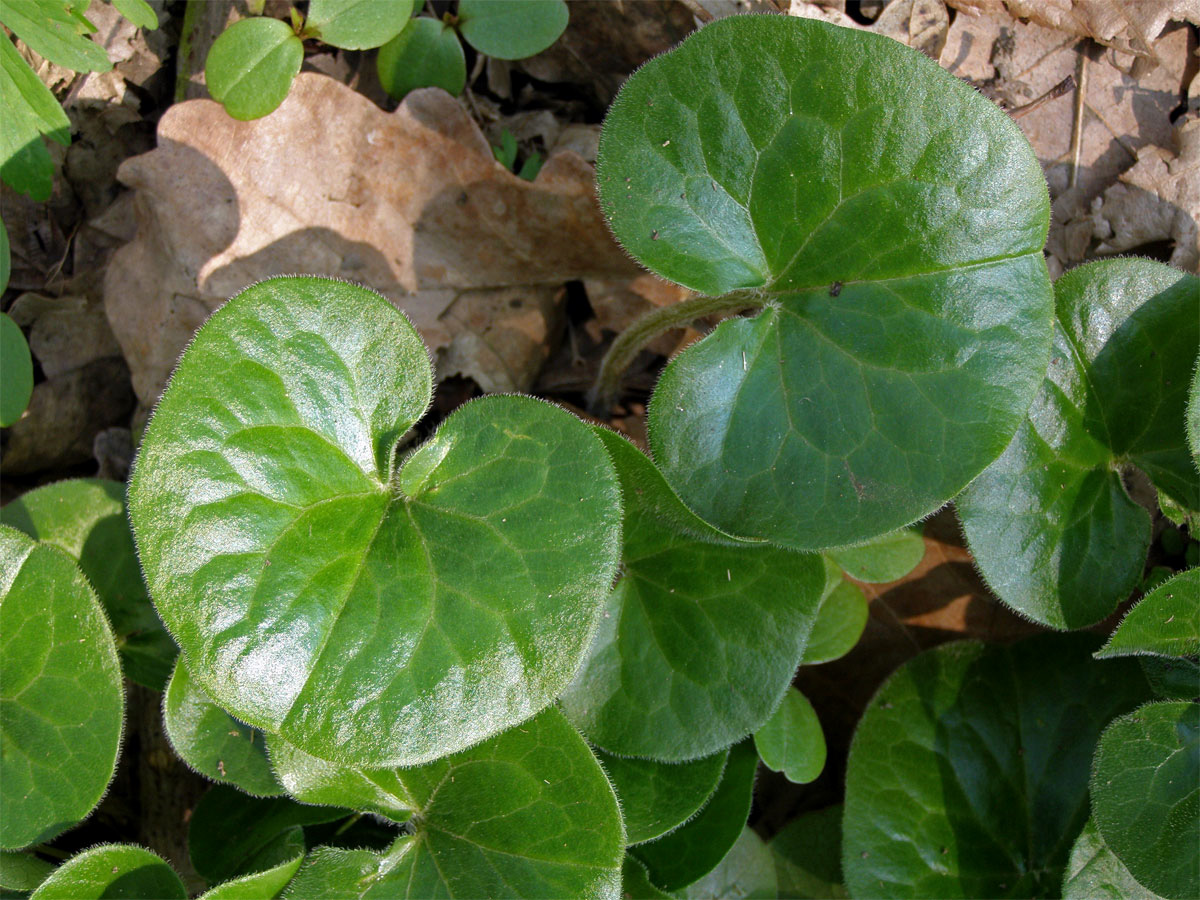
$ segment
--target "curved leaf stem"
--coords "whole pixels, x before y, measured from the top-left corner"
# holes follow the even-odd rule
[[[588,395],[588,409],[591,414],[602,416],[608,412],[618,394],[622,375],[639,352],[654,338],[672,329],[685,326],[702,317],[718,313],[733,313],[748,309],[759,309],[766,305],[769,297],[758,290],[742,290],[715,297],[697,296],[666,307],[652,310],[640,317],[616,338],[603,359],[596,381]]]

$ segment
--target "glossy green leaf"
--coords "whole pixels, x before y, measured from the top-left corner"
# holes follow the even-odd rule
[[[143,900],[186,900],[187,892],[179,877],[170,866],[154,853],[142,847],[128,844],[108,844],[88,849],[72,857],[56,869],[31,896],[31,900],[100,900],[104,898],[139,898]]]
[[[1180,573],[1150,592],[1130,610],[1105,645],[1095,656],[1102,658],[1146,654],[1174,657],[1197,656],[1200,652],[1200,567]]]
[[[869,616],[869,605],[860,588],[844,579],[841,571],[831,560],[825,559],[825,583],[813,628],[801,660],[802,665],[813,665],[831,661],[845,655],[856,645],[864,630]]]
[[[388,94],[395,99],[401,99],[413,90],[426,87],[438,87],[455,96],[461,94],[465,86],[467,75],[464,53],[455,30],[442,21],[426,17],[420,17],[415,19],[399,34],[380,48],[376,62],[380,82]]]
[[[1104,841],[1137,881],[1153,891],[1171,899],[1200,897],[1200,703],[1175,701],[1148,704],[1114,721],[1103,733],[1096,748],[1091,785],[1093,818]]]
[[[0,426],[6,427],[17,421],[27,408],[33,389],[33,369],[29,347],[21,328],[5,313],[0,313]]]
[[[780,898],[787,900],[815,900],[819,898],[831,898],[839,900],[848,896],[843,883],[841,863],[842,805],[838,805],[800,815],[787,824],[768,844],[776,858],[776,871]]]
[[[460,408],[398,466],[393,455],[397,441],[424,413],[432,391],[429,361],[415,329],[387,300],[365,289],[325,279],[300,277],[268,280],[249,288],[212,316],[183,357],[146,431],[130,489],[130,510],[152,598],[187,657],[190,675],[230,714],[323,759],[366,769],[418,764],[459,750],[528,718],[551,703],[573,675],[592,638],[619,557],[620,497],[615,475],[600,440],[578,419],[547,403],[516,396],[489,396]]]
[[[1072,848],[1063,883],[1062,894],[1064,900],[1162,900],[1159,896],[1137,882],[1113,852],[1107,847],[1093,820],[1089,819]]]
[[[727,898],[762,898],[766,900],[774,900],[779,895],[774,860],[768,847],[754,831],[747,827],[742,832],[733,846],[718,866],[704,877],[684,890],[682,895],[690,900],[723,900]]]
[[[955,502],[978,569],[1001,599],[1026,616],[1056,628],[1077,628],[1093,624],[1111,613],[1139,583],[1151,537],[1149,515],[1125,491],[1119,469],[1130,464],[1141,468],[1158,487],[1187,505],[1200,506],[1200,478],[1188,454],[1183,425],[1187,386],[1200,337],[1200,279],[1157,263],[1131,258],[1096,262],[1068,272],[1056,284],[1057,315],[1053,353],[1042,389],[1008,449]]]
[[[393,768],[361,769],[343,766],[313,757],[273,736],[269,742],[269,753],[276,776],[286,792],[302,803],[331,806],[342,806],[374,814],[397,823],[404,823],[412,816],[416,803],[404,783],[400,771]]]
[[[568,25],[569,11],[565,0],[460,0],[458,7],[458,26],[465,40],[480,53],[500,59],[511,60],[523,59],[541,52],[554,43]]]
[[[1048,360],[1052,297],[1042,251],[1050,216],[1042,170],[1021,131],[994,104],[921,54],[879,35],[786,16],[737,16],[713,22],[632,75],[609,111],[599,147],[598,179],[603,209],[619,242],[644,266],[705,295],[748,292],[729,306],[766,305],[756,317],[729,319],[669,362],[650,402],[649,437],[655,458],[685,503],[722,529],[801,549],[851,545],[891,532],[937,509],[1001,453],[1028,407]]]
[[[607,773],[620,802],[625,824],[627,845],[633,845],[656,839],[682,825],[698,812],[710,798],[721,780],[728,754],[724,751],[688,763],[666,763],[643,759],[617,757],[596,749],[596,756]]]
[[[157,14],[151,6],[144,0],[112,0],[113,5],[122,16],[138,27],[149,30],[156,29],[159,25]]]
[[[752,741],[746,740],[732,747],[721,782],[712,797],[699,814],[685,825],[654,841],[631,848],[630,853],[646,866],[652,883],[665,891],[676,891],[694,883],[714,869],[731,849],[740,835],[749,815],[758,758]]]
[[[206,85],[212,97],[222,103],[230,116],[240,120],[251,120],[267,115],[278,107],[286,97],[303,61],[303,44],[287,23],[276,19],[261,17],[251,17],[236,22],[221,33],[210,49],[205,64]]]
[[[228,785],[214,785],[196,804],[188,828],[188,855],[196,872],[214,885],[248,874],[267,871],[294,857],[297,838],[302,848],[301,826],[334,821],[349,816],[349,810],[299,804],[285,797],[253,798]]]
[[[790,687],[776,711],[754,735],[754,740],[759,756],[767,767],[783,774],[792,782],[802,784],[815,780],[824,768],[826,757],[826,744],[821,724],[810,702],[794,687]]]
[[[0,888],[7,891],[30,892],[39,886],[54,869],[54,865],[30,853],[0,851]]]
[[[113,68],[105,50],[86,36],[85,30],[67,9],[64,3],[51,0],[6,0],[0,7],[0,22],[7,27],[33,51],[55,64],[74,71],[105,72]]]
[[[120,666],[113,638],[96,596],[73,560],[57,546],[36,542],[17,530],[0,525],[0,730],[4,746],[0,758],[0,849],[15,849],[48,840],[88,815],[100,800],[113,773],[121,737],[124,700]]]
[[[297,872],[305,856],[303,841],[294,855],[275,866],[266,870],[241,876],[220,884],[201,895],[199,900],[271,900],[278,897]]]
[[[621,897],[625,900],[669,900],[673,896],[661,890],[651,883],[645,866],[634,857],[626,855],[622,871],[622,884]]]
[[[1087,781],[1092,751],[1105,723],[1143,700],[1149,690],[1135,661],[1098,662],[1090,659],[1097,640],[1081,635],[1044,635],[1008,646],[956,641],[922,653],[895,672],[871,701],[856,730],[847,765],[843,839],[843,865],[848,888],[854,897],[1057,897],[1071,842],[1087,820]]]
[[[124,484],[104,479],[67,479],[28,492],[0,509],[0,522],[19,529],[35,539],[57,545],[75,559],[97,593],[113,628],[125,675],[152,690],[164,689],[178,651],[156,614],[147,595],[126,514]]]
[[[624,838],[616,797],[589,749],[556,709],[549,709],[533,719],[467,751],[422,767],[398,771],[417,808],[412,833],[401,837],[387,854],[320,848],[312,853],[284,895],[289,898],[330,897],[419,898],[437,897],[618,898]]]
[[[920,530],[916,528],[906,528],[878,538],[861,545],[827,551],[827,555],[833,560],[849,575],[858,581],[870,583],[885,583],[897,580],[908,574],[919,564],[925,554],[925,545]]]
[[[736,541],[708,526],[684,506],[646,456],[617,434],[597,429],[617,468],[626,501],[622,577],[609,597],[598,634],[587,659],[560,700],[564,711],[594,744],[615,754],[678,761],[709,755],[754,731],[769,718],[791,681],[810,630],[824,577],[820,557]]]
[[[184,661],[179,659],[167,688],[163,704],[164,725],[169,739],[176,752],[190,767],[211,780],[232,785],[253,796],[275,796],[283,793],[283,789],[276,780],[267,758],[265,737],[259,730],[238,721],[218,706],[190,677]]]
[[[379,47],[391,40],[403,31],[413,13],[414,0],[310,0],[305,28],[322,41],[333,46],[350,50],[361,50]]]

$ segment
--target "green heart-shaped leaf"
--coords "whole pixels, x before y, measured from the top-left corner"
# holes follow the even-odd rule
[[[283,793],[283,789],[276,780],[267,757],[265,736],[259,730],[238,721],[221,708],[192,680],[184,663],[181,659],[177,664],[166,690],[163,703],[163,716],[166,733],[175,751],[191,767],[214,782],[230,784],[253,796],[275,796]]]
[[[124,484],[104,479],[68,479],[32,490],[0,509],[0,522],[21,530],[34,539],[54,544],[76,559],[97,594],[112,624],[125,675],[142,685],[161,692],[170,676],[177,649],[152,607],[142,577],[126,513]]]
[[[416,804],[399,771],[393,768],[361,769],[343,766],[313,757],[277,738],[270,739],[270,756],[275,773],[288,794],[305,804],[340,806],[371,813],[397,823],[407,822],[416,808]]]
[[[212,884],[218,884],[250,874],[265,872],[295,857],[304,844],[301,826],[327,823],[349,816],[349,810],[303,805],[284,797],[253,798],[228,785],[214,785],[196,804],[188,826],[188,847],[189,857],[196,872]]]
[[[545,898],[581,897],[618,898],[624,839],[616,797],[587,746],[556,709],[548,709],[533,719],[467,751],[419,768],[396,770],[415,805],[413,833],[400,838],[385,855],[320,847],[312,853],[287,891],[287,897],[458,898],[500,897]]]
[[[800,815],[787,824],[768,844],[776,859],[776,869],[780,897],[801,900],[824,898],[843,900],[848,896],[844,886],[841,866],[842,806],[838,805]]]
[[[758,758],[752,741],[747,740],[731,747],[721,782],[713,795],[697,816],[681,827],[654,841],[631,848],[629,853],[646,866],[652,883],[664,891],[676,891],[694,883],[714,869],[731,849],[743,830],[750,810]]]
[[[1103,839],[1136,880],[1154,892],[1173,898],[1200,897],[1200,704],[1193,702],[1160,702],[1146,705],[1114,721],[1103,733],[1096,748],[1091,785],[1093,817]]]
[[[426,17],[415,19],[398,35],[380,48],[376,62],[380,83],[392,98],[401,99],[413,90],[425,87],[438,87],[455,96],[461,94],[466,84],[467,70],[462,46],[453,28],[441,21]]]
[[[266,17],[251,17],[235,22],[220,34],[210,49],[205,61],[205,78],[207,87],[212,97],[223,105],[230,116],[239,120],[251,120],[267,115],[278,107],[286,97],[303,61],[303,44],[286,22]]]
[[[810,702],[794,687],[790,687],[779,707],[767,722],[753,734],[757,751],[764,764],[773,771],[782,772],[789,781],[802,784],[815,780],[824,768],[826,757],[826,743],[820,722]]]
[[[645,866],[635,858],[627,854],[623,863],[621,895],[624,900],[672,900],[672,896],[661,890],[651,883]]]
[[[1062,894],[1064,900],[1161,900],[1160,896],[1149,890],[1135,880],[1128,870],[1105,843],[1098,830],[1093,819],[1089,819],[1072,849],[1063,883]]]
[[[391,40],[403,30],[412,16],[414,0],[319,0],[310,0],[306,22],[306,27],[325,43],[348,50],[361,50],[379,47]]]
[[[1146,511],[1126,494],[1119,469],[1131,465],[1141,468],[1160,489],[1192,508],[1200,508],[1200,478],[1188,454],[1184,429],[1186,392],[1200,339],[1200,279],[1155,262],[1129,258],[1092,263],[1068,272],[1055,284],[1057,312],[1053,353],[1042,389],[1008,449],[955,501],[965,534],[981,572],[1002,600],[1025,615],[1055,628],[1080,628],[1108,616],[1140,581],[1150,540],[1150,521]]]
[[[810,630],[824,575],[820,558],[765,545],[740,542],[708,526],[683,505],[648,458],[616,433],[597,429],[617,468],[626,502],[622,577],[608,601],[601,627],[587,659],[560,700],[564,711],[595,745],[616,754],[672,761],[694,759],[724,748],[760,727],[771,715],[792,678]]]
[[[856,645],[864,630],[869,616],[868,603],[860,588],[844,579],[841,569],[826,557],[825,562],[825,583],[813,628],[801,659],[801,665],[813,665],[831,661],[845,655]]]
[[[848,574],[859,581],[870,583],[886,583],[900,579],[913,570],[921,561],[925,552],[925,545],[920,530],[915,528],[905,528],[857,546],[830,550],[826,554]]]
[[[158,16],[154,9],[144,0],[112,0],[113,5],[119,13],[137,27],[149,30],[157,29],[158,25]]]
[[[528,718],[551,703],[572,676],[588,646],[619,559],[620,501],[615,475],[601,443],[580,420],[546,403],[516,396],[488,397],[464,406],[446,419],[432,438],[396,466],[396,442],[424,413],[432,391],[429,361],[415,329],[387,301],[366,289],[319,278],[284,278],[258,283],[213,315],[182,359],[145,434],[130,488],[130,511],[148,583],[158,611],[186,655],[190,675],[228,713],[323,759],[366,768],[418,764],[459,750]]]
[[[527,58],[543,51],[556,41],[568,25],[569,11],[565,0],[460,0],[458,7],[459,28],[465,40],[480,53],[500,59],[514,60]]]
[[[656,839],[685,823],[709,800],[721,780],[728,754],[725,750],[711,756],[685,763],[665,763],[642,759],[618,757],[596,749],[596,756],[607,773],[621,804],[625,824],[627,845],[633,845]]]
[[[1096,655],[1098,659],[1130,655],[1150,654],[1169,657],[1184,657],[1200,655],[1200,568],[1195,568],[1177,575],[1157,587],[1131,608],[1103,648]]]
[[[34,541],[15,529],[0,524],[0,732],[3,742],[0,764],[0,848],[15,849],[48,840],[88,815],[100,800],[114,772],[122,729],[124,700],[120,666],[113,637],[95,594],[75,562],[59,547]]]
[[[1009,646],[957,641],[920,654],[893,674],[871,701],[856,730],[847,765],[842,864],[852,897],[1057,897],[1072,838],[1087,820],[1087,782],[1093,748],[1105,723],[1145,698],[1148,688],[1135,661],[1096,662],[1089,657],[1097,642],[1089,635],[1044,635]]]
[[[600,143],[598,179],[603,208],[619,241],[637,260],[658,274],[709,296],[741,291],[728,307],[766,306],[755,318],[727,320],[668,364],[650,404],[649,435],[655,459],[685,502],[717,527],[800,549],[850,545],[893,531],[937,509],[1001,453],[1024,414],[1044,370],[1050,338],[1051,293],[1042,251],[1050,217],[1042,169],[1018,127],[992,103],[917,52],[883,36],[785,16],[738,16],[716,21],[631,75],[608,113]]]
[[[110,844],[91,848],[72,857],[56,869],[31,895],[30,900],[100,900],[104,898],[153,898],[157,900],[186,900],[187,892],[179,877],[170,866],[154,853],[139,846],[124,844]]]

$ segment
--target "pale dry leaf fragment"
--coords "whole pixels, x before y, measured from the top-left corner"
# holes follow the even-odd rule
[[[835,5],[807,0],[791,0],[786,12],[791,16],[818,20],[845,27],[869,31],[889,37],[924,53],[934,59],[938,59],[946,42],[950,24],[949,16],[944,0],[894,0],[885,7],[877,19],[869,25],[859,23]]]
[[[376,289],[408,313],[433,351],[447,348],[472,316],[444,315],[464,292],[562,284],[571,278],[631,278],[639,271],[610,238],[594,197],[592,167],[572,152],[552,153],[534,182],[523,181],[496,162],[483,134],[455,100],[437,88],[412,92],[394,113],[384,112],[353,90],[320,75],[300,73],[284,105],[269,116],[249,122],[234,121],[215,102],[200,100],[173,105],[159,122],[157,149],[123,163],[119,179],[137,192],[138,238],[116,253],[104,282],[107,313],[130,366],[143,409],[154,402],[193,331],[213,309],[249,284],[277,274],[300,273],[340,277]],[[481,381],[520,388],[510,377],[532,367],[509,358],[499,369],[490,354],[468,361],[460,341],[453,367]]]

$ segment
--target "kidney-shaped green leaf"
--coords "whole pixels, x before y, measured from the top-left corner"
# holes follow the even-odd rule
[[[27,893],[37,888],[54,869],[54,865],[30,853],[0,851],[0,889]]]
[[[826,757],[826,743],[820,722],[810,702],[794,687],[790,687],[779,707],[771,717],[754,735],[755,746],[761,759],[768,768],[783,773],[791,782],[804,784],[815,780],[824,768]]]
[[[459,27],[465,40],[480,53],[500,59],[510,60],[523,59],[541,52],[554,43],[566,28],[569,18],[569,9],[565,0],[460,0],[458,7]]]
[[[4,746],[0,758],[0,848],[13,849],[48,840],[88,815],[100,800],[113,773],[122,733],[124,699],[120,666],[113,637],[95,594],[75,562],[59,547],[34,541],[15,529],[0,524],[0,733]]]
[[[171,867],[156,854],[140,846],[124,844],[108,844],[88,849],[76,855],[57,868],[32,894],[30,900],[100,900],[104,898],[136,898],[144,900],[186,900],[187,892],[181,880]]]
[[[621,804],[625,824],[627,845],[633,845],[656,839],[685,823],[702,808],[712,795],[721,779],[728,753],[724,751],[687,763],[666,763],[643,759],[618,757],[596,749],[596,755],[607,773]]]
[[[0,509],[0,521],[24,532],[32,538],[57,545],[75,558],[99,597],[113,627],[125,675],[150,689],[163,690],[178,650],[161,623],[147,595],[128,522],[125,505],[125,484],[105,479],[68,479],[31,490]]]
[[[1200,896],[1200,703],[1181,701],[1150,703],[1114,721],[1104,732],[1096,748],[1091,786],[1093,817],[1103,839],[1136,880],[1158,894],[1181,900]]]
[[[166,733],[175,751],[191,767],[214,782],[230,784],[253,796],[273,796],[284,793],[273,774],[267,758],[265,737],[260,731],[237,720],[220,707],[192,680],[182,659],[177,664],[166,690],[163,705],[163,716]]]
[[[618,805],[609,783],[586,744],[556,709],[548,709],[533,719],[460,754],[421,767],[397,771],[418,813],[412,833],[401,838],[385,855],[323,847],[313,852],[285,893],[285,897],[456,898],[505,897],[540,898],[586,897],[615,899],[619,896],[624,837]]]
[[[1200,655],[1200,567],[1180,573],[1157,587],[1131,608],[1103,648],[1096,654],[1097,658],[1147,654],[1170,657],[1184,657]]]
[[[683,505],[648,458],[618,434],[597,429],[615,463],[626,500],[622,578],[610,596],[598,634],[587,659],[560,701],[568,716],[594,744],[615,754],[678,761],[709,755],[753,732],[770,717],[793,676],[812,624],[824,577],[819,556],[736,541],[705,524]]]
[[[1104,842],[1093,820],[1089,819],[1073,846],[1064,878],[1062,893],[1063,900],[1161,900],[1160,895],[1153,893],[1134,879],[1127,869]]]
[[[416,802],[401,777],[400,771],[394,768],[362,769],[332,763],[312,756],[273,736],[270,740],[269,754],[276,776],[288,794],[305,804],[346,807],[373,814],[397,823],[407,822],[416,808]]]
[[[286,22],[266,17],[252,17],[235,22],[219,35],[209,51],[205,64],[205,79],[210,95],[223,105],[231,117],[241,120],[251,120],[267,115],[278,107],[287,96],[294,78],[303,63],[303,44]]]
[[[861,589],[844,578],[841,569],[826,556],[824,560],[825,582],[812,631],[801,659],[801,665],[813,665],[831,661],[845,655],[856,645],[864,630],[869,616],[869,604]]]
[[[1068,272],[1055,284],[1057,312],[1053,353],[1041,391],[1009,447],[955,502],[977,565],[1000,599],[1023,614],[1055,628],[1080,628],[1108,616],[1140,581],[1151,536],[1149,514],[1126,494],[1119,469],[1130,464],[1141,468],[1161,490],[1190,508],[1200,508],[1200,478],[1188,454],[1184,426],[1187,387],[1200,341],[1200,279],[1155,262],[1132,258],[1095,262]]]
[[[461,94],[465,86],[467,75],[464,53],[457,35],[451,27],[442,21],[426,17],[418,17],[394,38],[380,48],[376,62],[380,82],[389,95],[395,99],[401,99],[413,90],[425,87],[438,87],[455,96]]]
[[[925,552],[925,544],[920,530],[916,528],[905,528],[857,546],[829,550],[826,555],[832,559],[849,575],[859,581],[870,583],[886,583],[900,579],[913,570],[921,561]]]
[[[1105,723],[1143,700],[1149,690],[1135,661],[1096,662],[1089,657],[1097,642],[1089,635],[1048,635],[1006,646],[957,641],[923,653],[897,670],[873,698],[856,729],[847,764],[842,866],[853,897],[1057,897],[1072,840],[1087,820],[1087,782],[1093,748]]]
[[[578,667],[595,629],[619,557],[620,499],[615,474],[599,439],[580,420],[549,404],[513,395],[482,398],[455,411],[428,441],[397,466],[393,455],[399,437],[421,417],[430,399],[431,371],[421,339],[407,320],[378,294],[345,283],[315,278],[282,278],[255,284],[213,315],[182,359],[146,431],[130,489],[130,510],[152,599],[187,657],[190,676],[232,715],[321,758],[362,767],[413,765],[452,753],[532,716],[554,700]]]
[[[413,11],[413,0],[319,0],[310,0],[306,25],[324,43],[348,50],[360,50],[379,47],[394,38],[408,25]]]
[[[1050,341],[1051,291],[1042,253],[1050,212],[1041,168],[1022,133],[994,104],[917,52],[882,36],[789,16],[744,16],[717,20],[632,75],[609,111],[599,147],[598,178],[604,212],[622,246],[650,270],[707,295],[746,290],[741,306],[766,306],[754,319],[729,319],[669,363],[651,400],[649,426],[653,455],[686,503],[720,528],[801,549],[848,545],[884,534],[934,511],[999,455],[1022,418],[1044,370]]]

